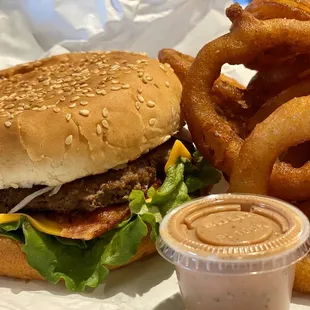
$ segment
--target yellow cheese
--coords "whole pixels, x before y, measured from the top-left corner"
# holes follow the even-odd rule
[[[46,219],[44,215],[40,215],[30,216],[26,214],[20,213],[16,213],[14,214],[0,214],[0,224],[14,222],[18,221],[21,217],[22,216],[26,217],[32,225],[34,227],[38,230],[47,234],[58,236],[61,236],[61,229],[57,223],[53,221]]]
[[[168,168],[175,164],[178,158],[180,157],[184,157],[190,160],[191,160],[191,154],[183,144],[181,141],[177,140],[176,140],[171,151],[167,162],[165,166],[165,172],[167,172]]]

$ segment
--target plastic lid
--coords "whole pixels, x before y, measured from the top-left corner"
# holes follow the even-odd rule
[[[260,272],[277,269],[295,263],[309,252],[310,244],[309,233],[310,235],[309,221],[303,213],[293,206],[283,201],[266,196],[239,194],[214,195],[194,200],[172,211],[164,218],[160,228],[160,237],[157,242],[157,249],[162,256],[169,261],[182,267],[194,270],[221,273],[237,273]]]

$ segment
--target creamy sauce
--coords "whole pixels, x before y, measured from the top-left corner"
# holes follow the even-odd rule
[[[159,247],[160,254],[165,258],[175,264],[180,288],[186,310],[289,310],[295,270],[295,262],[307,254],[309,245],[309,221],[300,211],[285,202],[267,197],[251,195],[225,194],[198,199],[187,204],[165,217],[160,228],[160,232],[162,243]],[[304,251],[299,251],[300,245],[308,243]]]
[[[186,310],[252,310],[289,310],[292,289],[295,269],[294,264],[292,266],[271,272],[259,274],[233,276],[219,275],[214,275],[206,273],[190,271],[182,268],[177,268],[177,274],[180,288]]]

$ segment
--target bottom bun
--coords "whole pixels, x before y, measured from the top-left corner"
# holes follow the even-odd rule
[[[31,267],[29,265],[26,260],[26,257],[21,248],[22,244],[15,240],[8,238],[4,237],[0,237],[0,276],[4,276],[23,279],[28,280],[35,279],[40,280],[44,280],[40,273]],[[154,243],[153,243],[148,235],[144,238],[142,240],[136,253],[131,259],[128,263],[118,266],[106,266],[111,270],[127,265],[144,257],[145,256],[156,252],[156,248]]]

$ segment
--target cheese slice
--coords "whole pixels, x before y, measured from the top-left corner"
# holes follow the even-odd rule
[[[56,222],[49,220],[44,217],[44,215],[39,215],[31,216],[27,214],[21,213],[16,213],[12,214],[0,214],[0,224],[3,224],[17,221],[23,216],[27,218],[33,227],[34,227],[38,230],[47,234],[53,235],[56,236],[61,236],[61,232],[62,230]]]
[[[192,158],[190,153],[181,141],[177,140],[176,140],[170,153],[169,156],[168,160],[165,166],[165,172],[167,172],[168,168],[174,165],[179,157],[184,157],[190,160]]]
[[[45,217],[44,214],[38,214],[30,216],[30,215],[22,213],[12,213],[10,214],[0,214],[0,224],[15,222],[19,220],[23,216],[27,218],[33,227],[42,232],[52,235],[57,236],[61,236],[62,231],[63,227],[62,227],[55,221],[50,220]],[[177,160],[180,156],[186,158],[191,159],[191,155],[190,153],[183,144],[183,143],[178,140],[176,140],[171,151],[167,162],[165,166],[165,171],[167,171],[169,167],[175,164]],[[149,201],[151,200],[149,197]]]

